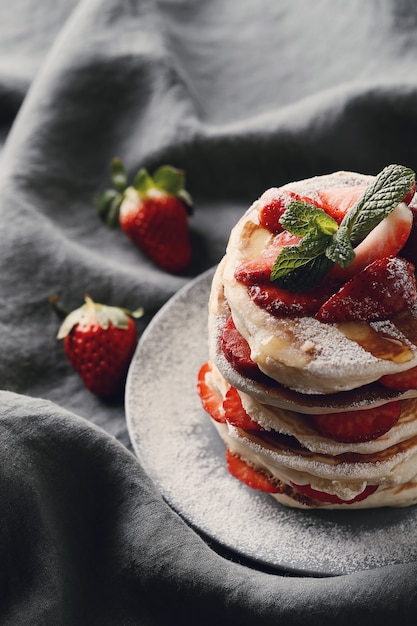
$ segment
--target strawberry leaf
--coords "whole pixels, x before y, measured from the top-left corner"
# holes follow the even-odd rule
[[[120,329],[128,329],[128,317],[139,318],[144,314],[144,309],[141,307],[133,311],[127,309],[94,302],[90,296],[85,295],[85,304],[67,314],[58,331],[57,338],[61,339],[68,335],[75,326],[83,321],[89,325],[93,325],[97,324],[102,328],[106,330],[111,325]]]
[[[133,188],[141,194],[146,194],[149,190],[155,186],[153,179],[145,168],[141,168],[137,173],[134,179],[132,184]]]
[[[181,170],[169,165],[165,165],[158,168],[154,174],[153,179],[156,188],[165,193],[178,197],[184,204],[188,215],[193,214],[193,202],[191,196],[185,188],[185,173]]]
[[[128,182],[128,175],[123,163],[120,158],[116,157],[111,161],[111,179],[114,186],[117,191],[121,193],[126,189]]]
[[[160,190],[171,195],[177,196],[184,187],[185,181],[185,177],[184,172],[168,165],[165,165],[158,168],[155,172],[153,178],[155,186]]]
[[[108,189],[98,196],[96,200],[96,205],[99,216],[110,228],[113,228],[119,224],[119,210],[123,198],[122,194],[114,189]]]

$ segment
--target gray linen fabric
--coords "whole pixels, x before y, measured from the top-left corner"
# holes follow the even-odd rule
[[[221,260],[232,224],[268,186],[339,169],[376,173],[390,162],[416,167],[417,105],[417,8],[412,1],[270,0],[94,0],[0,2],[0,390],[0,582],[0,623],[12,626],[27,624],[53,625],[278,624],[365,624],[397,619],[403,624],[415,624],[417,564],[399,565],[332,578],[305,577],[260,571],[217,552],[170,510],[134,456],[126,428],[123,402],[104,403],[86,390],[66,360],[56,336],[58,321],[47,300],[54,293],[68,310],[80,304],[86,291],[97,301],[147,310],[138,327],[143,331],[155,312],[192,278]],[[180,276],[168,275],[137,251],[120,231],[109,231],[97,217],[92,198],[108,184],[108,164],[115,154],[123,158],[130,173],[168,163],[185,169],[196,208],[191,223],[194,258],[189,271]]]

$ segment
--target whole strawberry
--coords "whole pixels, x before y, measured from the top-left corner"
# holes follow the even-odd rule
[[[98,199],[98,210],[109,226],[119,225],[134,244],[162,268],[172,273],[184,271],[191,262],[192,251],[189,233],[188,218],[192,211],[192,199],[184,187],[185,181],[184,172],[168,165],[159,167],[152,176],[143,168],[139,170],[131,186],[128,186],[127,173],[120,159],[114,158],[111,167],[111,177],[115,189],[105,191]]]
[[[123,388],[128,368],[137,344],[137,331],[133,320],[131,316],[140,317],[143,312],[142,308],[132,313],[120,308],[96,303],[87,295],[84,305],[68,314],[60,327],[57,337],[64,340],[64,350],[71,364],[81,377],[86,387],[94,393],[104,398],[110,398],[120,394]]]

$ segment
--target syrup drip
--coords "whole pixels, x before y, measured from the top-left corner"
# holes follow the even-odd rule
[[[397,337],[394,337],[387,332],[382,330],[376,330],[365,322],[345,322],[337,325],[338,329],[350,340],[354,341],[367,351],[377,358],[385,360],[389,360],[395,363],[404,363],[413,359],[414,355],[409,346]],[[414,321],[414,338],[417,345],[417,320],[411,316]],[[408,319],[402,323],[405,331],[409,329],[410,323]],[[413,343],[408,333],[402,333]],[[395,319],[395,326],[402,332],[397,323]]]
[[[393,323],[400,332],[407,338],[410,343],[417,346],[417,318],[409,311],[400,314],[391,320]]]

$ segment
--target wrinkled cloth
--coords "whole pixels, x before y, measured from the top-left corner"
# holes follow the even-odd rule
[[[340,169],[375,174],[391,162],[417,168],[414,145],[417,134],[417,8],[411,0],[376,1],[300,0],[204,0],[61,0],[38,3],[33,0],[0,1],[0,482],[0,623],[4,625],[80,625],[259,624],[365,624],[396,619],[403,624],[414,624],[417,605],[416,562],[334,577],[295,576],[283,571],[266,571],[240,560],[201,536],[170,509],[136,457],[127,431],[123,399],[108,404],[88,391],[70,365],[56,336],[59,322],[48,300],[54,293],[68,311],[80,305],[87,292],[97,301],[146,311],[137,328],[141,334],[156,313],[183,285],[221,260],[232,225],[267,187]],[[143,165],[151,171],[165,162],[183,169],[196,209],[190,220],[193,254],[191,267],[180,276],[162,271],[134,247],[120,230],[109,230],[98,218],[93,198],[109,184],[109,162],[120,155],[132,176]]]

